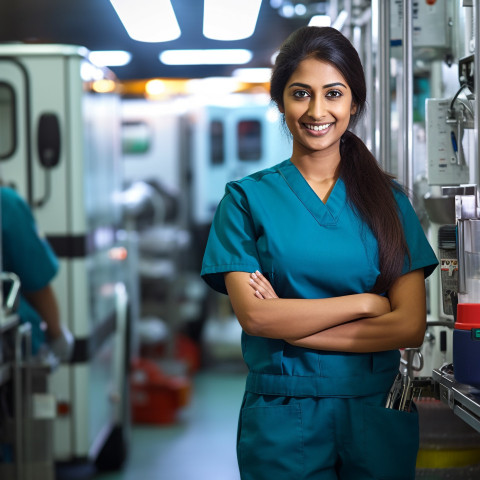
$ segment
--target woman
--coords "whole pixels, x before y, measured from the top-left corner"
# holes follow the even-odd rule
[[[239,423],[237,452],[241,475],[243,480],[282,479],[414,479],[418,443],[418,413],[385,409],[386,398],[399,369],[400,348],[421,346],[426,328],[425,279],[438,263],[406,195],[388,174],[384,173],[361,140],[349,130],[365,110],[366,89],[363,69],[356,50],[340,32],[328,27],[303,27],[292,34],[281,47],[271,76],[271,96],[282,114],[293,138],[292,157],[273,167],[228,184],[214,218],[202,266],[202,276],[212,288],[227,294],[242,328],[242,350],[249,369]]]

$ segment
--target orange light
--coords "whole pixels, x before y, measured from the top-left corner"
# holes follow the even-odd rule
[[[116,84],[113,80],[107,79],[100,79],[102,80],[97,80],[93,82],[92,86],[92,90],[98,93],[105,93],[114,92],[116,88]]]
[[[125,260],[128,256],[128,252],[126,248],[124,247],[114,247],[109,250],[108,254],[110,259],[114,260],[121,261]]]

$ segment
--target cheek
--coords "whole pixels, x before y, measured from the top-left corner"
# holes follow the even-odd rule
[[[337,118],[342,118],[342,120],[350,121],[350,119],[354,112],[354,110],[349,108],[349,106],[345,105],[342,106],[342,107],[337,110]]]
[[[287,125],[290,130],[295,127],[298,123],[298,117],[292,114],[292,112],[288,112],[288,113],[284,115],[286,125]]]

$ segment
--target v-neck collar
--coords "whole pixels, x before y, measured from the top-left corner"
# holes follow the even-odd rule
[[[286,160],[279,165],[279,171],[289,186],[305,207],[321,225],[335,225],[342,210],[346,202],[346,191],[344,183],[342,179],[338,178],[325,204],[311,187],[295,165],[290,160]]]

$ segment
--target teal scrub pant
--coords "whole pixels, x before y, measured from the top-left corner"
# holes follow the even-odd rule
[[[241,480],[414,480],[416,458],[419,445],[418,412],[403,412],[384,408],[386,394],[364,397],[309,397],[303,398],[262,395],[246,392],[240,414],[237,441],[237,454]]]

